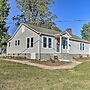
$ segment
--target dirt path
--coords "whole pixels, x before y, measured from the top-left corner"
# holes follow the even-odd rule
[[[83,62],[71,61],[73,62],[67,65],[55,66],[50,66],[38,64],[29,62],[30,61],[23,61],[19,60],[7,59],[3,59],[1,58],[0,60],[3,60],[13,62],[24,64],[34,66],[39,68],[52,70],[57,69],[71,69],[82,63]]]

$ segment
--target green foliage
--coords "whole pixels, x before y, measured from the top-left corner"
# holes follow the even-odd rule
[[[8,2],[8,0],[0,0],[0,44],[3,39],[8,39],[9,36],[7,32],[8,28],[9,27],[5,27],[6,23],[6,20],[9,14],[9,10],[10,8]]]
[[[81,32],[82,38],[90,41],[90,22],[88,23],[83,25]]]
[[[54,25],[56,24],[52,21],[56,18],[56,15],[52,15],[52,14],[49,9],[48,7],[50,7],[50,5],[51,5],[55,2],[52,0],[16,0],[17,2],[17,7],[21,10],[22,14],[20,15],[14,16],[13,18],[14,22],[15,20],[17,25],[21,23],[22,22],[28,22],[33,25],[47,27],[45,28],[50,28]]]

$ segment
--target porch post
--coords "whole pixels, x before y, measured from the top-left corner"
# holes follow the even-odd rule
[[[60,53],[62,53],[62,37],[60,35]]]
[[[70,49],[69,44],[70,44],[69,37],[67,39],[67,45],[68,43],[67,47],[68,46],[67,52],[68,54]]]

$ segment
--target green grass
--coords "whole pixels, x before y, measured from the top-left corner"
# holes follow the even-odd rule
[[[19,64],[11,62],[5,61],[0,61],[0,90],[90,90],[90,63],[89,61],[85,62],[73,69],[69,70],[47,70],[39,69],[39,68],[26,65]]]

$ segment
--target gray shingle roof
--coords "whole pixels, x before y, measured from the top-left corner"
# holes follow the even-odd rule
[[[77,36],[72,34],[71,36],[73,37],[70,37],[71,40],[80,41],[88,43],[90,43],[90,41],[85,40]]]
[[[90,43],[90,41],[88,41],[84,39],[80,38],[80,37],[73,34],[70,34],[71,38],[70,36],[70,40],[82,42]],[[65,31],[61,33],[63,34],[62,35],[66,34],[68,32]]]
[[[34,29],[38,32],[42,34],[52,34],[50,35],[60,34],[61,36],[61,32],[51,29],[44,28],[35,26],[28,24],[27,23],[28,26]]]

